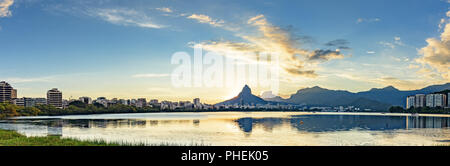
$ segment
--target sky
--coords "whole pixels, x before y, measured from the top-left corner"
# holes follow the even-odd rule
[[[244,1],[232,0],[195,0],[191,1],[175,0],[95,0],[0,0],[0,79],[8,82],[18,90],[18,97],[44,97],[47,90],[55,87],[60,89],[66,99],[75,99],[81,96],[116,98],[141,98],[177,101],[182,100],[191,100],[198,97],[204,102],[212,104],[236,96],[245,84],[249,84],[255,95],[271,89],[257,83],[241,82],[227,87],[176,87],[171,82],[173,71],[179,66],[171,63],[174,53],[183,52],[194,56],[194,47],[201,46],[205,52],[219,52],[224,57],[229,56],[223,52],[233,52],[240,58],[252,58],[246,53],[257,52],[267,52],[279,55],[279,63],[275,67],[280,70],[278,96],[287,97],[302,88],[317,86],[329,89],[347,90],[353,92],[366,91],[372,88],[382,88],[391,85],[401,90],[419,89],[430,85],[450,82],[450,0],[341,0],[304,0],[292,1],[248,0]]]

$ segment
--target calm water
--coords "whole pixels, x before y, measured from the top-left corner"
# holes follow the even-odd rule
[[[300,113],[278,112],[253,112],[249,113],[237,112],[221,112],[219,113],[156,113],[88,115],[48,117],[28,117],[0,121],[0,129],[15,130],[28,136],[60,135],[64,137],[76,138],[84,140],[99,139],[114,142],[122,142],[146,144],[150,145],[164,143],[180,145],[298,145],[316,146],[331,145],[450,145],[450,116],[411,116],[407,114],[349,113]]]

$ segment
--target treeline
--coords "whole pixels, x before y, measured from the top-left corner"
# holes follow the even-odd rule
[[[412,107],[408,109],[404,109],[403,107],[398,106],[394,106],[389,108],[389,112],[394,113],[418,113],[435,114],[450,114],[450,108],[434,107],[433,108],[429,107],[420,107],[416,108]]]
[[[0,119],[2,118],[20,116],[45,116],[68,115],[77,115],[92,114],[115,113],[141,113],[159,111],[159,108],[145,107],[139,108],[134,106],[130,106],[119,104],[112,105],[108,107],[104,107],[103,105],[99,104],[87,104],[80,102],[76,101],[69,104],[68,108],[62,109],[49,105],[40,105],[33,107],[26,107],[18,106],[11,104],[4,103],[0,103]]]

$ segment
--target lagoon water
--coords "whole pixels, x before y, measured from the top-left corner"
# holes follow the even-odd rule
[[[15,130],[28,136],[37,136],[56,135],[84,140],[96,140],[100,139],[112,142],[123,142],[141,145],[157,145],[161,144],[178,145],[204,145],[237,146],[251,145],[266,146],[341,146],[348,145],[352,146],[403,145],[409,146],[436,145],[450,145],[450,115],[428,115],[412,116],[410,114],[352,113],[312,113],[290,112],[204,112],[202,113],[148,113],[83,115],[44,117],[22,117],[6,120],[0,120],[0,129]]]

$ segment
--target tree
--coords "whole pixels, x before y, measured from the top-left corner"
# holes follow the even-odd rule
[[[74,106],[81,108],[86,108],[87,106],[87,104],[83,102],[79,101],[73,101],[69,103],[69,106],[73,105]]]
[[[17,112],[18,106],[10,104],[4,103],[2,104],[0,104],[0,118],[10,117],[19,116],[19,114]]]
[[[41,112],[38,108],[32,107],[25,107],[25,108],[18,110],[18,112],[20,115],[21,116],[35,116],[39,115],[40,111]]]
[[[397,106],[393,106],[389,108],[389,112],[394,113],[398,113],[407,111],[406,110],[402,108],[404,107]]]

